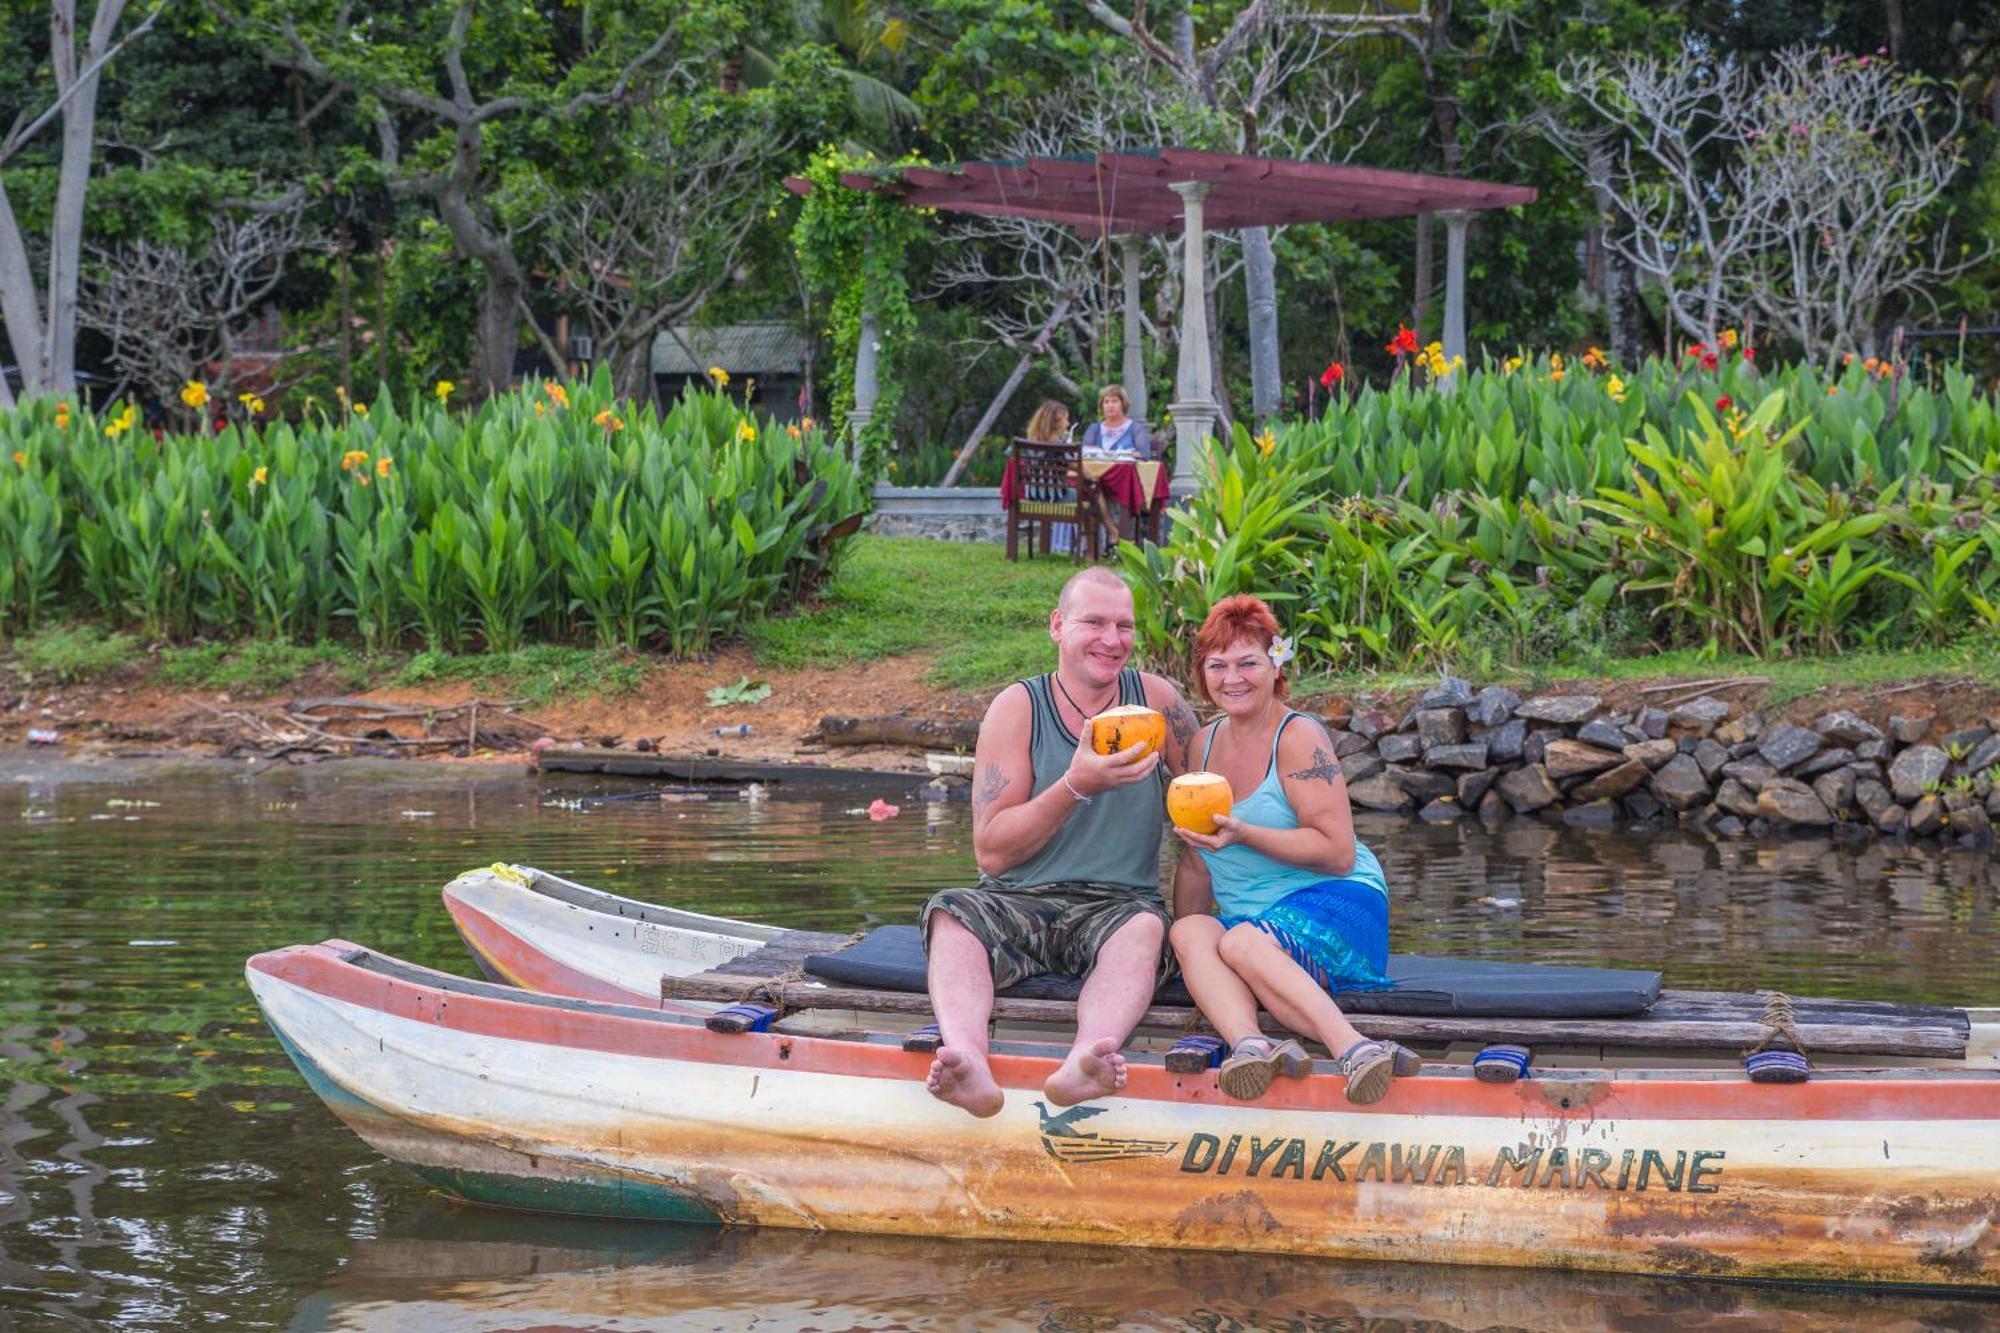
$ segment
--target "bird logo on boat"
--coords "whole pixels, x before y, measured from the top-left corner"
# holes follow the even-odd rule
[[[1076,1122],[1106,1113],[1108,1107],[1081,1105],[1054,1112],[1043,1101],[1032,1102],[1038,1111],[1043,1146],[1049,1155],[1064,1163],[1086,1163],[1154,1156],[1172,1152],[1179,1145],[1177,1140],[1168,1141],[1101,1137],[1097,1132],[1078,1130]]]

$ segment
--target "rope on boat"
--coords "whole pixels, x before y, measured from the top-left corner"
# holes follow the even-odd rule
[[[1809,1058],[1807,1045],[1798,1031],[1793,999],[1785,992],[1772,990],[1760,992],[1764,999],[1764,1011],[1758,1022],[1767,1029],[1764,1038],[1743,1053],[1744,1067],[1754,1082],[1783,1083],[1799,1083],[1807,1080],[1813,1067]],[[1781,1038],[1789,1048],[1773,1046]]]

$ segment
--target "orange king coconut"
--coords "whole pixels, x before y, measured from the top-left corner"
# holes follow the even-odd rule
[[[1123,705],[1096,715],[1090,721],[1092,750],[1101,755],[1112,755],[1142,742],[1146,747],[1139,757],[1162,751],[1166,737],[1166,720],[1160,712],[1142,705]]]
[[[1203,835],[1211,835],[1217,832],[1216,817],[1229,815],[1233,808],[1233,792],[1226,778],[1214,772],[1199,771],[1181,775],[1170,781],[1166,796],[1166,808],[1169,819],[1177,827]]]

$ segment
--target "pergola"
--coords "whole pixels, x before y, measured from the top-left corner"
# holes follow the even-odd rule
[[[1186,237],[1175,400],[1169,404],[1177,441],[1174,489],[1187,492],[1195,487],[1195,461],[1220,414],[1213,391],[1206,311],[1205,230],[1440,214],[1447,227],[1447,278],[1442,342],[1448,356],[1464,353],[1465,237],[1471,211],[1528,204],[1537,197],[1534,188],[1353,166],[1163,148],[962,163],[944,168],[905,166],[842,176],[842,184],[857,190],[891,193],[908,205],[968,213],[1041,219],[1073,227],[1083,236],[1120,237],[1124,261],[1124,340],[1122,373],[1140,417],[1147,411],[1140,344],[1139,237],[1182,231]],[[856,369],[855,416],[865,425],[875,401],[874,341],[865,316]],[[793,177],[787,186],[802,195],[811,183]]]

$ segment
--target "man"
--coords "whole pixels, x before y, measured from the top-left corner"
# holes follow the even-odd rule
[[[1158,861],[1163,828],[1162,771],[1180,772],[1198,719],[1170,681],[1127,668],[1134,637],[1134,603],[1128,586],[1108,569],[1090,566],[1067,581],[1048,625],[1059,655],[1056,670],[1009,687],[996,696],[982,722],[975,754],[973,801],[974,850],[982,878],[977,888],[942,891],[923,908],[930,997],[943,1040],[926,1082],[933,1095],[983,1118],[998,1113],[1005,1098],[989,1067],[987,1030],[995,991],[1042,971],[1085,976],[1074,1045],[1042,1089],[1050,1104],[1070,1105],[1119,1091],[1127,1079],[1121,1047],[1145,1011],[1170,959],[1163,946],[1169,920],[1160,900]],[[1170,731],[1164,754],[1143,754],[1141,745],[1104,757],[1091,749],[1088,718],[1121,704],[1145,704],[1166,716]]]

